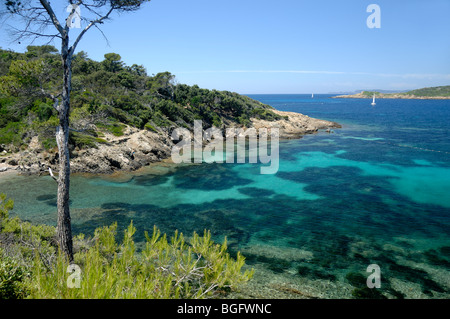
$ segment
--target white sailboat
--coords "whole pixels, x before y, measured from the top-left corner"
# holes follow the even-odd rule
[[[312,98],[314,98],[314,94],[312,94]]]
[[[373,100],[371,104],[373,106],[377,105],[376,104],[375,101],[375,93],[373,96]]]

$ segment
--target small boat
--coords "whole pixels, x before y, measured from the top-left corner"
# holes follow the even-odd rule
[[[375,101],[375,93],[373,96],[373,100],[371,104],[373,106],[377,105],[376,104]]]
[[[314,98],[314,94],[313,93],[311,98]]]

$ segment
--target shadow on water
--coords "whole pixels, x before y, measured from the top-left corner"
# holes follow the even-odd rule
[[[306,167],[298,171],[289,172],[279,171],[275,178],[291,182],[287,185],[294,187],[297,182],[305,192],[321,196],[313,200],[301,200],[297,197],[280,194],[277,188],[280,184],[254,187],[254,180],[242,177],[239,170],[245,170],[245,177],[259,174],[258,167],[211,164],[185,167],[164,175],[148,175],[134,176],[129,182],[131,186],[145,186],[136,188],[136,192],[147,192],[161,186],[161,192],[167,191],[173,193],[197,190],[203,191],[220,190],[228,196],[227,190],[234,188],[247,199],[226,198],[195,204],[179,204],[163,207],[151,202],[145,203],[133,203],[133,198],[113,200],[99,204],[93,200],[88,207],[73,207],[72,225],[74,234],[81,233],[92,235],[96,228],[118,222],[118,239],[122,238],[123,232],[132,220],[137,230],[135,238],[138,243],[145,242],[144,231],[151,232],[154,225],[169,236],[177,229],[189,238],[194,231],[200,234],[209,229],[215,242],[222,242],[226,236],[231,256],[241,250],[250,267],[262,267],[274,276],[281,276],[289,281],[304,280],[330,282],[350,285],[354,296],[358,298],[381,298],[387,295],[398,298],[407,297],[410,288],[418,290],[419,296],[434,297],[438,294],[449,295],[448,280],[440,278],[450,271],[450,244],[447,237],[450,232],[450,211],[441,206],[429,204],[419,204],[395,191],[386,176],[364,174],[364,170],[355,166]],[[369,264],[378,264],[382,270],[383,285],[379,295],[367,290],[363,278],[367,278],[365,270]],[[38,203],[51,207],[56,207],[56,194],[41,194],[34,197]],[[123,192],[124,188],[113,188],[108,182],[94,187],[106,187],[107,192]],[[335,155],[336,149],[330,149],[335,156],[345,157],[347,153]],[[72,198],[77,205],[85,199]],[[45,215],[36,218],[51,218]]]
[[[152,187],[165,184],[172,191],[181,192],[188,190],[225,190],[237,187],[238,192],[249,197],[245,199],[220,199],[199,204],[181,204],[163,207],[151,203],[137,204],[121,200],[104,203],[99,207],[82,209],[85,218],[73,219],[73,233],[93,234],[96,228],[118,222],[119,238],[132,220],[137,230],[135,238],[138,243],[145,240],[144,231],[151,232],[154,225],[169,235],[178,230],[188,237],[194,232],[202,234],[205,229],[210,230],[214,240],[221,243],[226,236],[231,255],[235,256],[238,251],[242,251],[249,265],[263,267],[274,275],[283,275],[295,280],[302,278],[343,283],[351,286],[353,295],[358,298],[382,298],[388,295],[397,298],[407,297],[407,289],[400,287],[403,283],[418,285],[421,294],[434,298],[436,293],[449,294],[449,286],[435,273],[448,273],[450,269],[450,244],[447,237],[450,232],[450,211],[437,205],[419,204],[393,190],[391,182],[384,176],[364,174],[362,169],[352,166],[307,167],[299,171],[289,172],[279,171],[275,177],[301,185],[305,191],[321,196],[314,200],[301,200],[296,197],[280,194],[270,185],[264,188],[252,186],[253,180],[239,176],[234,166],[215,164],[179,168],[171,174],[134,176],[130,182],[135,185]],[[380,265],[384,279],[383,288],[376,293],[365,286],[367,266],[374,263]],[[56,195],[38,195],[35,200],[50,206],[56,206]],[[335,155],[345,159],[359,160],[357,156],[344,153]],[[246,167],[246,174],[257,173],[258,167]],[[331,147],[328,151],[333,155],[339,149]]]
[[[36,199],[37,201],[42,202],[48,205],[53,207],[57,207],[57,195],[55,194],[47,194],[45,195],[41,195],[36,197]],[[69,200],[69,205],[70,205],[74,202],[71,200]]]
[[[189,237],[193,232],[202,233],[205,229],[210,230],[216,243],[227,237],[230,252],[234,257],[238,250],[249,248],[244,255],[249,265],[262,265],[275,274],[290,274],[295,277],[315,280],[341,281],[354,286],[353,295],[358,298],[383,298],[386,294],[399,298],[406,296],[386,280],[382,289],[377,294],[367,289],[360,276],[367,276],[363,271],[369,264],[377,263],[382,267],[384,278],[393,278],[420,285],[422,294],[432,296],[436,293],[449,293],[448,287],[437,282],[427,271],[410,266],[408,262],[430,264],[450,271],[450,249],[445,246],[422,250],[413,240],[410,244],[408,239],[418,237],[433,239],[437,235],[450,232],[448,214],[438,206],[417,204],[389,190],[388,182],[377,176],[363,176],[358,168],[337,166],[325,168],[308,168],[300,172],[288,173],[279,172],[278,176],[295,182],[308,183],[307,191],[328,197],[312,201],[303,201],[289,196],[276,194],[273,190],[252,187],[242,187],[238,190],[251,198],[243,200],[231,199],[216,200],[211,203],[197,204],[182,204],[167,208],[149,204],[134,204],[119,202],[109,202],[101,206],[101,213],[85,222],[74,224],[74,232],[93,233],[95,228],[117,222],[121,230],[125,229],[132,220],[137,229],[136,242],[144,242],[144,231],[151,231],[154,224],[164,233],[172,234],[175,229]],[[251,247],[256,244],[271,246],[281,250],[293,248],[312,252],[313,257],[307,260],[291,259],[252,252]],[[201,176],[182,172],[184,182],[176,185],[181,191]],[[217,180],[213,178],[206,178],[209,182],[202,184],[201,188],[209,188],[208,183]],[[393,247],[386,249],[386,243]],[[227,186],[236,185],[234,181]]]
[[[198,166],[185,168],[178,170],[175,178],[174,183],[177,188],[184,189],[211,190],[211,189],[220,190],[228,189],[237,186],[243,186],[252,183],[252,180],[240,177],[228,167],[224,165],[216,163],[206,164]]]

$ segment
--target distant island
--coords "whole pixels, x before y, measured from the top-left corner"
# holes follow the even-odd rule
[[[332,98],[371,98],[375,95],[376,98],[381,99],[385,98],[394,99],[450,99],[450,85],[448,86],[428,87],[409,91],[405,92],[393,93],[383,93],[376,91],[363,91],[357,94],[332,96]]]

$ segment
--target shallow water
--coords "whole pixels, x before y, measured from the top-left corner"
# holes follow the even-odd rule
[[[164,232],[172,233],[176,228],[187,235],[210,229],[216,241],[222,241],[226,235],[231,253],[241,251],[247,258],[247,264],[257,270],[254,280],[236,296],[246,298],[350,298],[354,297],[423,298],[450,298],[450,154],[450,101],[404,100],[379,100],[374,108],[367,100],[330,99],[327,95],[318,95],[313,99],[305,95],[257,95],[252,97],[282,110],[300,112],[310,116],[339,122],[344,126],[330,134],[323,132],[296,140],[281,141],[279,172],[274,175],[260,175],[260,164],[154,165],[137,173],[109,177],[73,175],[71,189],[71,212],[74,232],[92,233],[95,228],[117,221],[122,230],[133,220],[138,229],[136,240],[143,240],[143,233],[156,225]],[[56,224],[56,184],[48,177],[30,177],[16,176],[0,178],[0,190],[16,200],[14,213],[26,220]],[[366,288],[367,268],[372,263],[381,267],[381,289]]]

